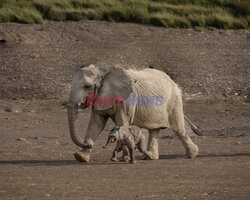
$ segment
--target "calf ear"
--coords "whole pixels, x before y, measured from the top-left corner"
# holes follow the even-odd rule
[[[142,129],[136,126],[131,126],[130,125],[129,130],[133,135],[138,135],[140,132],[141,130]]]
[[[133,126],[129,126],[129,128],[128,128],[131,133],[135,132],[134,131],[132,127]]]

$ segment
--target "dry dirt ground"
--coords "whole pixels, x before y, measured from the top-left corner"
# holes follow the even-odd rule
[[[90,21],[78,22],[54,22],[46,21],[41,25],[25,25],[12,23],[0,24],[0,199],[174,199],[250,199],[250,117],[249,94],[250,30],[226,31],[210,31],[196,32],[192,30],[165,29],[156,27],[133,24]],[[72,143],[68,132],[67,117],[65,106],[72,77],[77,69],[90,63],[109,64],[119,64],[124,67],[141,68],[151,65],[168,73],[183,89],[185,103],[184,110],[186,114],[203,132],[204,136],[194,137],[192,131],[187,128],[195,143],[199,146],[200,154],[196,159],[185,159],[183,147],[177,138],[168,130],[162,130],[159,137],[160,160],[154,161],[142,161],[142,155],[137,151],[136,157],[138,162],[134,165],[121,162],[113,163],[110,159],[114,145],[103,151],[102,147],[105,143],[108,132],[114,125],[110,120],[104,131],[98,139],[89,164],[81,164],[74,160],[73,153],[79,149]],[[90,109],[80,112],[79,130],[84,136],[90,115]]]

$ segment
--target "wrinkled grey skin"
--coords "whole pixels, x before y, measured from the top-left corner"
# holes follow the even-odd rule
[[[80,69],[74,78],[68,102],[68,118],[70,134],[73,141],[76,145],[82,148],[82,151],[76,152],[74,155],[77,160],[81,162],[89,162],[90,158],[90,154],[95,141],[106,125],[108,118],[112,119],[116,125],[120,126],[127,125],[135,125],[149,130],[148,150],[150,154],[149,158],[155,160],[159,158],[157,137],[161,128],[168,128],[176,133],[183,145],[186,151],[186,155],[190,158],[194,158],[198,153],[198,147],[194,144],[185,131],[184,123],[185,121],[183,112],[182,97],[181,91],[173,80],[165,73],[155,69],[133,70],[128,70],[117,67],[105,67],[90,65],[91,66]],[[113,105],[106,105],[92,106],[91,116],[85,137],[84,142],[78,138],[77,127],[78,108],[84,109],[89,106],[86,103],[88,94],[95,94],[104,98],[111,96],[119,96],[126,97],[121,102],[121,106],[117,106],[117,100],[113,100]],[[163,97],[163,104],[160,106],[141,106],[137,103],[134,105],[127,105],[128,99],[126,96],[134,93],[137,97],[144,96],[152,96],[159,95]],[[191,126],[193,130],[198,131],[187,118],[186,120]]]
[[[134,155],[134,152],[135,148],[138,148],[140,152],[144,154],[145,156],[150,157],[150,153],[147,150],[147,141],[146,137],[142,132],[140,128],[134,128],[130,126],[124,126],[118,127],[120,126],[115,126],[110,132],[107,142],[104,148],[110,143],[117,142],[117,144],[113,152],[111,160],[114,161],[118,161],[117,158],[117,154],[121,151],[122,151],[125,146],[127,147],[130,153],[130,163],[136,163]]]

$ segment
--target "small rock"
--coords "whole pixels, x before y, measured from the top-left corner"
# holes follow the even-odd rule
[[[10,107],[6,107],[5,110],[5,112],[12,112],[12,109]]]
[[[0,39],[0,45],[2,45],[6,44],[7,41],[4,39]]]
[[[16,109],[12,112],[16,113],[20,113],[20,110]]]
[[[36,137],[33,137],[33,139],[38,139],[38,136],[34,136]]]
[[[62,109],[64,109],[68,107],[68,102],[63,102],[62,105]]]
[[[238,141],[233,144],[237,145],[240,145],[241,143],[242,142]]]
[[[20,137],[21,138],[17,138],[16,141],[27,141],[25,139]]]

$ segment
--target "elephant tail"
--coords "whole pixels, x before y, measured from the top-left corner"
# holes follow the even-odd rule
[[[201,131],[199,130],[197,126],[196,126],[184,115],[185,120],[190,124],[191,128],[196,135],[201,136],[203,135]]]

